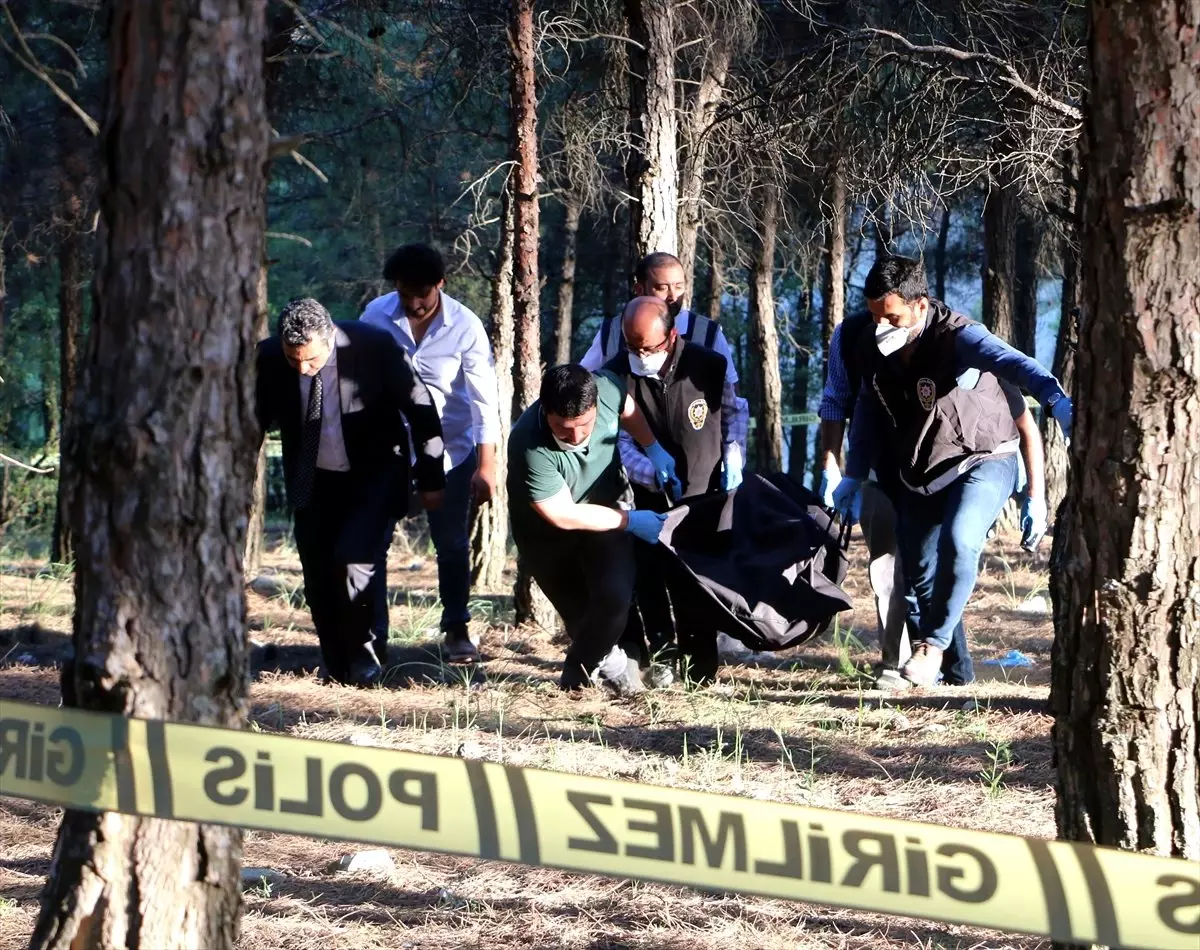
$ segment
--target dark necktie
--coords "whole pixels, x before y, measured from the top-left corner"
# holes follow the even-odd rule
[[[293,503],[296,509],[307,507],[312,501],[320,442],[322,423],[323,397],[322,375],[318,372],[312,379],[310,393],[302,430],[301,448],[295,482]]]

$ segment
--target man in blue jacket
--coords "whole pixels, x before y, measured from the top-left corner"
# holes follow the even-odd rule
[[[1058,421],[1069,439],[1072,405],[1058,381],[1034,360],[999,340],[982,326],[929,297],[923,265],[910,257],[888,256],[878,260],[867,277],[865,290],[876,331],[859,349],[862,376],[851,425],[845,475],[833,493],[834,504],[843,517],[852,517],[862,486],[884,446],[890,446],[898,468],[895,495],[898,546],[918,602],[919,637],[901,675],[915,685],[932,685],[976,582],[979,560],[988,530],[1017,486],[1019,437],[1000,378],[1031,393]]]

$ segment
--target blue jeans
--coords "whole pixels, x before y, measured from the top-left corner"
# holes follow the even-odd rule
[[[926,496],[904,491],[897,504],[898,540],[909,581],[918,602],[920,639],[942,650],[949,646],[977,581],[979,561],[987,533],[1015,488],[1018,466],[1015,454],[983,461],[936,495]]]
[[[470,585],[469,521],[471,506],[471,479],[477,468],[477,456],[472,452],[465,460],[447,473],[444,503],[439,510],[428,512],[428,521],[432,540],[435,548],[438,571],[439,594],[443,608],[440,627],[443,632],[470,622],[468,604]]]

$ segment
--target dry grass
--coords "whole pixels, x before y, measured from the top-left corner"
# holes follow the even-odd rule
[[[491,760],[1028,835],[1053,836],[1047,678],[1052,631],[1049,617],[1021,614],[1017,606],[1044,589],[1044,565],[1006,540],[990,544],[967,622],[980,682],[969,687],[917,690],[897,696],[879,694],[864,675],[876,657],[873,612],[861,561],[847,582],[857,601],[832,635],[807,648],[722,668],[717,685],[691,692],[678,687],[615,703],[596,693],[566,698],[554,688],[561,651],[546,633],[511,627],[511,608],[505,596],[482,596],[476,606],[486,663],[472,673],[443,665],[434,644],[436,580],[431,560],[396,555],[390,575],[393,671],[389,688],[367,691],[318,684],[313,674],[319,655],[300,596],[295,553],[280,547],[267,558],[281,588],[269,597],[249,590],[250,636],[254,642],[253,720],[264,730],[448,755],[474,741]],[[246,890],[242,945],[248,950],[330,948],[568,947],[573,948],[993,948],[1046,946],[1046,942],[943,924],[395,850],[396,871],[382,876],[327,874],[326,865],[349,848],[336,842],[253,832],[246,839],[246,865],[271,867],[287,875],[285,882]],[[57,703],[57,669],[71,623],[71,579],[37,564],[10,560],[0,575],[0,697]],[[58,815],[38,805],[0,798],[0,948],[25,947],[35,918],[38,892],[50,858]],[[1010,670],[980,664],[1015,647],[1037,660],[1034,668]]]

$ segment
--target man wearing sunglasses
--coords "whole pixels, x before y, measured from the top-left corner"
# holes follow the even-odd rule
[[[659,490],[651,457],[625,432],[619,436],[620,456],[631,482],[637,509],[666,512],[677,499],[736,488],[741,481],[748,413],[727,378],[727,360],[717,352],[686,340],[678,332],[670,305],[656,296],[639,296],[627,304],[622,315],[623,350],[605,366],[622,381],[661,446],[673,457],[678,481],[673,499]],[[686,658],[688,677],[699,682],[713,679],[717,668],[716,630],[704,616],[693,616],[687,598],[671,598],[656,546],[635,544],[637,557],[636,598],[622,642],[627,655],[638,656],[653,685],[668,685],[674,678],[674,665],[680,651]]]

